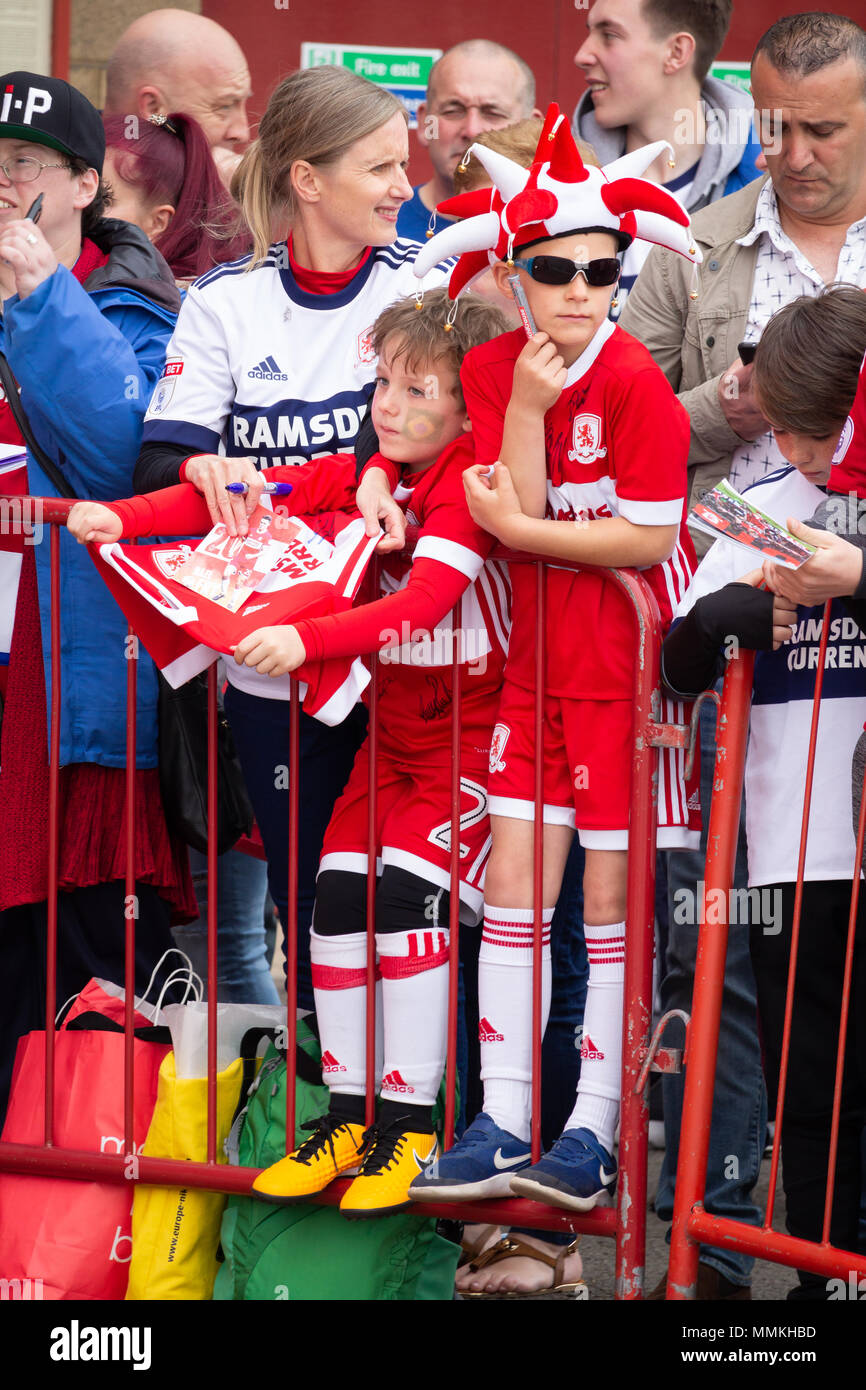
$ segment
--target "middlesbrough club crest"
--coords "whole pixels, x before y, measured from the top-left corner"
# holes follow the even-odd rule
[[[489,755],[489,770],[491,774],[505,769],[506,765],[503,756],[505,748],[511,732],[510,727],[502,723],[497,723],[493,730]]]
[[[605,457],[607,453],[606,447],[600,447],[602,419],[597,414],[584,413],[577,416],[573,423],[572,449],[568,453],[569,460],[587,465]]]
[[[169,578],[173,578],[179,568],[189,560],[192,554],[192,547],[184,543],[178,548],[153,552],[153,559],[160,571]]]
[[[364,364],[372,364],[376,359],[376,354],[373,347],[372,334],[372,326],[358,335],[357,342],[357,350],[359,363]]]

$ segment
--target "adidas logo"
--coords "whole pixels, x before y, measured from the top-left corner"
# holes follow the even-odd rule
[[[495,1029],[486,1018],[481,1018],[479,1024],[479,1042],[500,1042],[505,1040],[503,1034]]]
[[[582,1044],[580,1051],[581,1060],[604,1060],[605,1054],[595,1046],[591,1038],[587,1035]]]
[[[247,373],[248,377],[261,380],[280,381],[288,381],[288,375],[282,372],[272,356],[268,356]]]
[[[347,1070],[345,1066],[340,1064],[333,1054],[326,1050],[322,1055],[321,1062],[321,1068],[323,1073],[345,1072]]]
[[[415,1088],[405,1083],[399,1071],[395,1070],[383,1077],[382,1085],[382,1089],[402,1094],[414,1093]]]
[[[687,804],[687,809],[692,810],[701,810],[700,792],[696,788],[689,797]]]

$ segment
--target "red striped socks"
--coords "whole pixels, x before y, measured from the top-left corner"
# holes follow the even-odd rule
[[[564,1129],[585,1127],[593,1131],[606,1149],[612,1153],[619,1107],[621,1080],[625,939],[625,922],[611,925],[584,927],[589,964],[589,975],[581,1049],[581,1070],[576,1103]]]
[[[333,1092],[364,1096],[366,1088],[366,986],[367,938],[365,932],[342,935],[320,935],[311,929],[312,978],[322,1049],[323,1079]]]
[[[523,1140],[529,1140],[531,1091],[533,911],[501,908],[486,904],[479,964],[479,988],[481,1076],[484,1081],[484,1109],[497,1125]],[[551,985],[550,928],[553,908],[544,910],[542,925],[542,1034],[546,1024],[550,1007]]]
[[[425,930],[378,933],[376,938],[382,979],[382,997],[384,1028],[384,1073],[381,1088],[382,1099],[433,1107],[445,1067],[447,1030],[449,931],[438,927]]]

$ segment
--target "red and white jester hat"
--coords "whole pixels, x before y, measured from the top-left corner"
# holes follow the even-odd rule
[[[493,181],[493,187],[460,194],[437,205],[437,212],[462,219],[435,235],[417,255],[413,270],[419,279],[446,257],[460,256],[450,279],[449,294],[452,298],[497,260],[510,260],[514,248],[580,231],[609,230],[618,238],[621,251],[637,237],[668,247],[697,265],[703,257],[691,238],[689,217],[678,201],[661,187],[640,176],[669,145],[662,140],[626,154],[602,168],[584,166],[567,121],[555,103],[549,106],[534,158],[529,170],[489,148],[474,143],[467,154],[475,154]]]

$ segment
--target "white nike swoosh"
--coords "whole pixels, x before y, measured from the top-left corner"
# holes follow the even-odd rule
[[[421,1159],[413,1149],[413,1157],[419,1169],[420,1174],[426,1172],[436,1160],[438,1153],[438,1145],[436,1145],[426,1159]]]
[[[602,1168],[600,1171],[600,1180],[605,1187],[609,1186],[616,1180],[616,1171],[609,1175],[606,1175]]]
[[[493,1160],[494,1167],[498,1170],[503,1170],[509,1168],[530,1158],[531,1154],[527,1153],[508,1159],[502,1158],[502,1152],[501,1147],[496,1151]]]

